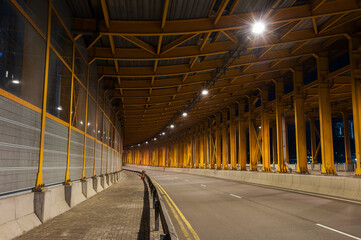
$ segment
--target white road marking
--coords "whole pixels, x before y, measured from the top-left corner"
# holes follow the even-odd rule
[[[229,194],[232,196],[238,198],[243,198],[241,197],[233,194]]]
[[[361,240],[361,238],[348,234],[332,228],[321,224],[316,224],[317,226],[333,231],[338,233],[349,237],[354,239]]]
[[[208,187],[206,185],[202,184],[200,185],[203,187]]]

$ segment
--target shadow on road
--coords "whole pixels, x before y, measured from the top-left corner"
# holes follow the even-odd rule
[[[144,188],[144,203],[141,221],[140,228],[138,234],[138,240],[149,240],[150,238],[150,207],[149,194],[148,187],[145,181],[146,180],[143,180]]]

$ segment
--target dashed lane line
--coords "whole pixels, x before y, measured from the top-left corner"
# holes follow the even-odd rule
[[[335,232],[343,235],[354,239],[361,240],[361,238],[351,235],[347,233],[345,233],[341,231],[335,229],[321,224],[315,224],[318,226]]]

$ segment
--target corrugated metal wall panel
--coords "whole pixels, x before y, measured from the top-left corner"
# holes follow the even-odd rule
[[[70,156],[69,167],[69,176],[71,180],[76,180],[81,179],[82,175],[83,163],[84,143],[84,136],[80,133],[73,130],[72,129],[71,136]]]
[[[35,186],[39,156],[40,131],[41,119],[41,115],[34,111],[26,108],[10,100],[0,96],[0,183],[0,193],[2,193],[31,188]]]
[[[85,176],[88,178],[92,176],[93,175],[94,159],[94,140],[88,137],[86,141],[86,155],[85,172]]]
[[[44,154],[43,173],[43,177],[45,186],[46,185],[64,182],[65,178],[66,165],[67,155],[68,131],[68,127],[65,126],[55,121],[50,119],[46,119],[45,132]]]
[[[102,143],[101,145],[98,141],[96,144],[96,170],[95,172],[97,176],[99,176],[101,172],[101,159],[102,147]]]
[[[103,174],[107,173],[107,167],[108,153],[108,149],[107,147],[103,145],[103,150],[102,155],[103,153],[102,162],[103,160],[102,164]]]

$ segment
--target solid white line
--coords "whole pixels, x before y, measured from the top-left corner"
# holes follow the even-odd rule
[[[238,198],[243,198],[241,197],[233,194],[229,194],[232,196]]]
[[[208,187],[206,185],[202,184],[200,185],[203,187]]]
[[[338,233],[349,237],[354,239],[361,240],[361,238],[348,234],[332,228],[330,227],[328,227],[324,225],[320,224],[316,224],[317,226],[322,227],[324,228]]]

